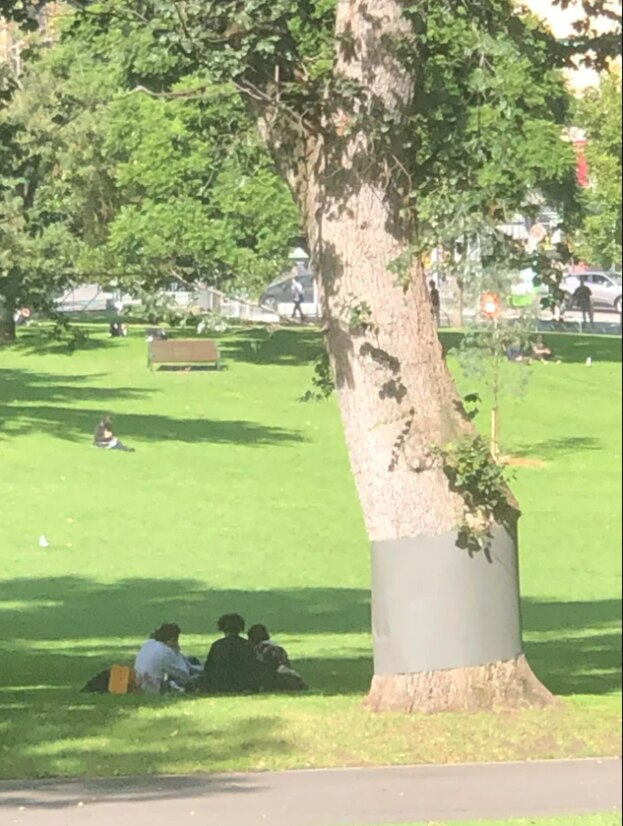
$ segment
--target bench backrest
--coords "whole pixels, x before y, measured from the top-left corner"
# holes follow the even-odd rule
[[[161,340],[155,339],[148,344],[152,362],[219,362],[219,354],[217,346],[214,341],[206,339],[195,339]]]

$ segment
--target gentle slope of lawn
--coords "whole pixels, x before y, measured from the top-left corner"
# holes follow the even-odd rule
[[[503,411],[503,436],[507,453],[540,460],[545,466],[518,468],[513,485],[522,506],[521,553],[526,649],[535,670],[550,688],[571,701],[545,712],[428,718],[365,714],[359,707],[371,675],[368,548],[347,461],[335,402],[302,404],[296,400],[308,389],[319,341],[313,332],[243,331],[222,341],[227,367],[223,372],[149,372],[145,366],[145,344],[138,331],[127,340],[108,340],[102,328],[92,334],[88,348],[69,355],[52,347],[42,354],[35,332],[0,354],[0,775],[105,774],[544,757],[616,753],[620,740],[620,503],[621,499],[620,340],[585,337],[555,340],[569,363],[535,366],[527,399],[511,401]],[[225,611],[240,611],[249,622],[264,621],[286,647],[314,690],[310,696],[203,699],[100,698],[78,693],[81,684],[110,662],[130,660],[144,637],[163,619],[181,623],[185,650],[203,657],[215,635],[215,619]],[[91,449],[89,436],[101,412],[114,412],[121,438],[138,449],[133,455]],[[593,368],[583,366],[587,353],[593,355]],[[39,536],[45,535],[51,546],[39,548]]]

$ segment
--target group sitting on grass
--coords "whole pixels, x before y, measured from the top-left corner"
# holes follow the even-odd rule
[[[299,691],[308,688],[301,676],[292,669],[286,651],[272,641],[266,627],[260,624],[254,625],[249,629],[246,640],[242,635],[246,621],[238,614],[227,614],[220,617],[217,626],[224,636],[212,644],[203,667],[198,659],[186,657],[180,650],[179,640],[181,629],[176,623],[165,623],[155,630],[141,648],[136,658],[134,667],[137,689],[150,693],[181,692],[207,694],[251,694],[260,692]]]
[[[560,361],[549,346],[545,344],[542,335],[538,335],[535,341],[531,343],[529,349],[524,348],[520,340],[516,340],[508,344],[506,348],[506,356],[509,361],[529,363],[532,361],[545,362],[554,362],[559,363]]]

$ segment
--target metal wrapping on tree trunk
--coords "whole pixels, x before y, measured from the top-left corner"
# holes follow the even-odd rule
[[[372,543],[372,616],[375,674],[400,674],[475,666],[513,659],[522,653],[517,550],[515,537],[504,527],[494,527],[489,551],[470,554],[456,545],[456,533],[376,542]]]

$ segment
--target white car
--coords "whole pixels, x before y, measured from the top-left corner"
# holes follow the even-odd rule
[[[563,280],[561,286],[566,295],[568,309],[572,308],[573,302],[573,296],[578,287],[585,282],[591,291],[593,302],[595,308],[614,310],[620,314],[622,307],[622,280],[620,274],[607,272],[591,271],[589,272],[581,272],[567,275]]]

